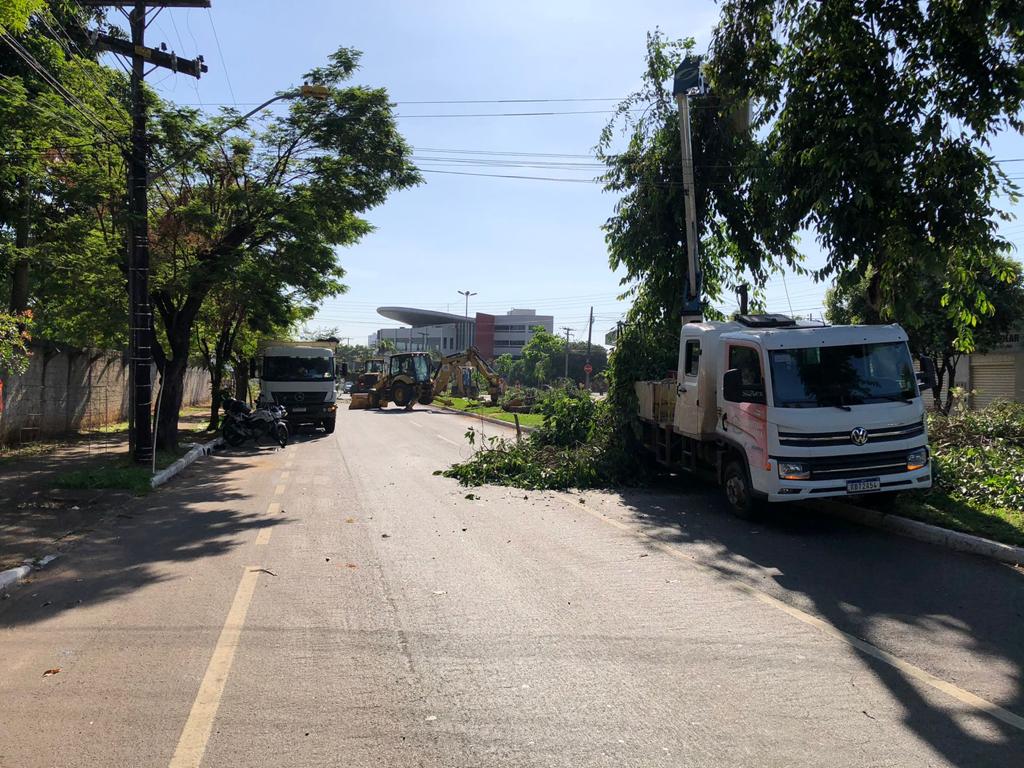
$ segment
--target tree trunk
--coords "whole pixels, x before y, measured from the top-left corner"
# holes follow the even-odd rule
[[[223,365],[218,363],[211,366],[211,397],[210,418],[207,430],[211,432],[217,430],[219,426],[219,414],[222,401]]]
[[[248,367],[245,361],[240,361],[236,359],[234,362],[234,376],[235,398],[244,402],[248,402],[249,398],[249,372]]]
[[[167,360],[161,373],[162,390],[157,421],[157,448],[161,450],[173,451],[177,448],[178,434],[178,420],[184,393],[184,380],[187,369],[187,354]]]

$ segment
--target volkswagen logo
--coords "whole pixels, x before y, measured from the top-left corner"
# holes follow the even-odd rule
[[[856,427],[851,431],[850,436],[852,442],[857,445],[865,445],[868,441],[869,435],[867,430],[862,427]]]
[[[304,401],[304,393],[300,392],[294,395],[294,399],[295,401],[300,402]],[[865,440],[866,442],[866,438],[865,436]]]

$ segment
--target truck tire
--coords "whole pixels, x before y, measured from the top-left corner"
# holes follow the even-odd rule
[[[334,433],[336,426],[336,417],[332,417],[323,421],[324,430],[326,434],[330,434]]]
[[[733,514],[742,519],[751,519],[756,516],[760,506],[759,500],[755,497],[745,465],[741,461],[733,459],[726,466],[722,480],[722,485]]]
[[[392,389],[392,399],[396,405],[403,407],[407,407],[413,400],[411,389],[403,382],[396,382]]]

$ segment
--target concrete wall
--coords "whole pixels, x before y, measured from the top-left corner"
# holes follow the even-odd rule
[[[126,420],[128,407],[128,372],[120,353],[94,350],[59,350],[50,346],[33,346],[29,368],[24,375],[4,377],[0,413],[0,443],[17,443]],[[184,405],[197,405],[209,402],[209,376],[205,370],[190,369],[186,377]]]

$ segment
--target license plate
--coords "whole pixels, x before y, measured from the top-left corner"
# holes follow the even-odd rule
[[[289,410],[293,412],[305,412],[307,408],[303,407],[291,407]]]
[[[847,493],[861,493],[871,491],[876,491],[880,489],[880,478],[866,478],[868,479],[854,480],[847,481],[846,487]]]

